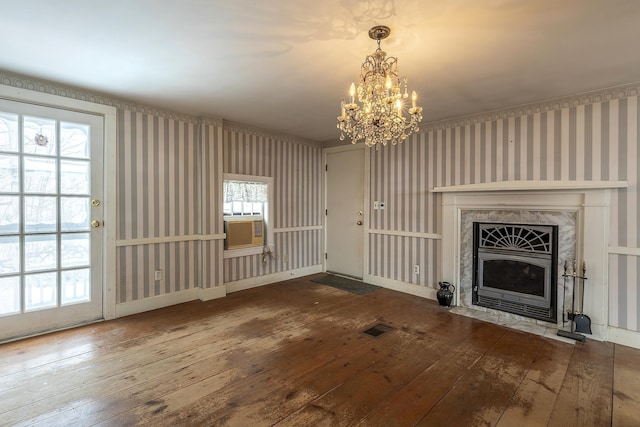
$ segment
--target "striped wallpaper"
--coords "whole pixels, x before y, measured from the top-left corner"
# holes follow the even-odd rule
[[[198,209],[193,195],[197,187],[197,175],[193,172],[197,149],[195,124],[155,116],[126,110],[118,110],[117,184],[118,194],[118,240],[133,240],[153,237],[190,235],[195,234],[198,221]],[[196,261],[199,255],[195,242],[173,242],[150,245],[145,244],[117,247],[118,288],[117,297],[118,302],[132,301],[187,289],[195,285]],[[155,281],[153,275],[155,269],[162,269],[165,278],[161,281]],[[177,266],[190,266],[183,269]],[[187,169],[189,163],[193,166]]]
[[[255,130],[236,124],[205,119],[189,120],[162,117],[138,111],[118,110],[118,250],[118,302],[127,302],[197,287],[210,288],[225,283],[278,272],[322,264],[321,199],[321,150],[317,145],[304,140]],[[263,265],[260,256],[223,259],[221,199],[223,172],[236,173],[274,177],[275,216],[274,221],[276,258]],[[163,281],[155,281],[152,276],[155,269],[163,270]]]
[[[637,183],[640,160],[638,153],[638,133],[640,126],[640,108],[637,88],[624,91],[618,90],[594,99],[585,96],[577,102],[523,107],[519,115],[507,112],[485,120],[471,119],[458,123],[432,125],[402,144],[371,151],[370,164],[371,177],[370,200],[387,202],[385,210],[370,210],[370,222],[373,234],[370,241],[369,274],[395,280],[435,287],[437,281],[432,273],[428,279],[408,273],[407,255],[430,272],[435,271],[440,262],[437,249],[435,254],[423,250],[417,257],[415,248],[425,246],[425,242],[417,243],[411,233],[441,233],[441,195],[427,192],[432,187],[510,180],[628,180],[631,187],[612,193],[611,247],[638,252],[640,237],[640,200]],[[640,320],[637,313],[640,307],[639,256],[611,253],[610,258],[610,325],[639,332]],[[407,235],[395,237],[376,235],[376,230],[396,231]]]
[[[246,278],[322,263],[322,152],[315,144],[270,132],[260,132],[220,120],[195,118],[2,72],[3,84],[117,107],[117,198],[118,202],[117,245],[117,302],[126,302],[198,287],[211,287]],[[514,179],[585,180],[628,180],[630,188],[613,192],[609,266],[610,291],[610,325],[639,332],[640,200],[637,183],[639,166],[638,137],[640,122],[639,85],[631,85],[427,125],[403,145],[370,151],[370,200],[386,201],[385,211],[369,210],[369,275],[435,288],[438,280],[441,248],[437,235],[441,232],[440,195],[427,192],[433,187]],[[220,197],[223,172],[275,177],[275,241],[279,258],[263,266],[258,256],[223,260]],[[165,279],[158,282],[151,279],[155,268],[163,269]],[[407,270],[413,263],[422,266],[418,277]]]
[[[224,283],[231,282],[267,274],[322,264],[322,231],[319,227],[323,224],[322,209],[322,151],[319,145],[305,140],[269,133],[264,133],[236,124],[225,123],[223,134],[223,169],[225,173],[274,177],[274,224],[269,224],[275,232],[275,249],[278,259],[271,259],[263,266],[260,255],[240,258],[229,258],[224,260]]]
[[[277,255],[276,259],[269,259],[263,264],[261,255],[256,255],[224,259],[224,282],[226,283],[277,272],[299,269],[322,264],[322,258],[323,234],[321,229],[316,230],[307,230],[276,233],[274,243]],[[288,261],[285,261],[284,254],[288,254]]]

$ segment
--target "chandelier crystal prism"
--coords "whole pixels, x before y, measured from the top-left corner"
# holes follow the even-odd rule
[[[389,57],[380,47],[380,41],[389,36],[390,28],[386,26],[375,26],[369,30],[369,37],[377,41],[378,47],[374,53],[367,56],[362,65],[357,87],[353,82],[350,87],[350,102],[341,101],[341,115],[337,117],[337,127],[340,131],[340,140],[345,140],[345,134],[349,136],[353,144],[363,140],[368,147],[376,146],[378,150],[381,145],[385,146],[390,142],[395,145],[404,141],[410,134],[419,130],[419,123],[422,119],[422,108],[417,105],[417,94],[413,90],[411,98],[411,107],[407,109],[405,105],[409,97],[406,77],[400,77],[397,65],[397,57]]]

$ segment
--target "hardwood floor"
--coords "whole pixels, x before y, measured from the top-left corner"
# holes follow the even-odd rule
[[[571,345],[449,313],[435,302],[383,289],[361,296],[310,281],[311,276],[240,292],[219,300],[187,303],[155,311],[11,343],[0,345],[0,425],[148,425],[319,426],[464,426],[485,425],[516,426],[564,425],[573,426],[640,426],[640,350],[592,341]],[[395,329],[376,338],[361,332],[381,322]]]

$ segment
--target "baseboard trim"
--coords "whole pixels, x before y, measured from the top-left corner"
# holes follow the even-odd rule
[[[227,293],[226,285],[221,285],[216,287],[206,288],[199,288],[198,296],[201,301],[207,301],[211,300],[225,297]]]
[[[227,293],[231,293],[266,285],[282,281],[322,272],[324,267],[320,264],[320,265],[311,266],[294,270],[290,270],[272,274],[259,276],[232,282],[225,283]]]
[[[640,349],[640,331],[633,331],[625,329],[609,326],[608,331],[608,341],[618,344]]]
[[[363,279],[364,282],[400,292],[432,300],[437,300],[437,290],[435,289],[404,282],[398,281],[377,276],[365,275]]]
[[[195,300],[199,298],[200,287],[167,294],[161,295],[123,303],[116,304],[116,318],[122,317],[139,313],[166,307],[173,305]]]

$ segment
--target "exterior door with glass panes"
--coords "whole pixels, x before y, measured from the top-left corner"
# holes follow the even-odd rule
[[[103,117],[0,99],[0,341],[97,320],[103,318],[102,252],[102,206]]]

